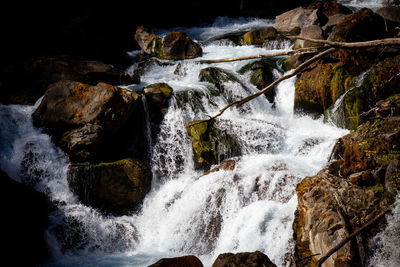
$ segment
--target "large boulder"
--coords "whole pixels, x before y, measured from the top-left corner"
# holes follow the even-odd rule
[[[38,98],[42,96],[49,85],[60,80],[72,80],[93,85],[102,82],[114,85],[123,85],[139,83],[139,77],[134,75],[130,75],[119,69],[108,64],[97,61],[92,61],[78,60],[65,56],[59,56],[57,57],[46,57],[36,58],[19,64],[9,65],[4,71],[4,77],[2,77],[2,82],[0,94],[1,103],[33,104]]]
[[[34,266],[38,265],[49,256],[45,240],[45,233],[48,223],[48,210],[46,197],[32,188],[12,180],[7,174],[0,170],[1,205],[2,215],[4,218],[2,221],[2,241],[4,245],[2,249],[3,253],[2,257],[4,262],[13,262],[13,264],[21,266]]]
[[[140,94],[104,83],[100,83],[95,86],[67,80],[55,83],[49,86],[40,104],[33,114],[32,117],[36,126],[44,127],[45,131],[52,135],[54,141],[62,147],[70,155],[73,160],[91,160],[98,159],[102,154],[107,159],[121,158],[121,150],[126,150],[132,142],[143,144],[144,134],[144,122],[143,105]]]
[[[261,28],[255,29],[245,33],[243,36],[243,41],[241,42],[245,45],[260,45],[264,44],[265,41],[277,39],[278,35],[278,31],[273,27],[265,27]]]
[[[241,148],[234,136],[218,128],[218,122],[214,121],[202,120],[204,121],[195,121],[189,122],[186,126],[187,132],[192,142],[196,166],[200,168],[208,169],[212,165],[220,162],[227,158],[241,155]]]
[[[72,164],[68,171],[68,182],[72,191],[76,194],[81,202],[99,209],[105,212],[109,212],[113,214],[123,214],[135,210],[149,191],[150,192],[152,176],[150,169],[147,165],[140,161],[129,158],[113,162],[105,162],[97,164],[92,164],[88,163],[82,164]]]
[[[164,258],[149,266],[150,267],[203,267],[202,263],[197,257],[192,255],[188,255],[188,256],[177,257],[173,258]]]
[[[137,93],[107,84],[103,83],[99,83],[95,86],[73,81],[65,80],[50,85],[38,107],[32,115],[36,125],[43,126],[47,128],[49,132],[58,131],[70,128],[78,127],[88,123],[101,125],[105,132],[114,133],[119,131],[129,119],[132,115],[138,102],[140,102],[140,97]]]
[[[369,40],[380,39],[387,37],[387,33],[384,21],[382,17],[376,14],[372,10],[364,8],[346,17],[338,24],[333,28],[331,33],[327,39],[331,41],[350,42],[365,41]]]
[[[190,38],[186,33],[182,32],[172,32],[161,38],[154,34],[147,32],[149,31],[142,26],[139,26],[136,31],[135,35],[135,39],[144,52],[153,56],[164,59],[170,59],[174,60],[189,59],[198,57],[202,55],[202,49],[200,45],[192,40]]]
[[[234,267],[251,266],[276,267],[275,263],[272,263],[268,256],[264,254],[259,251],[253,252],[245,252],[233,254],[234,253],[228,253],[220,254],[215,261],[211,267]]]
[[[301,29],[300,36],[313,39],[320,39],[318,40],[324,39],[323,36],[323,32],[322,30],[319,26],[315,25],[309,25],[307,26],[306,26]],[[310,47],[321,46],[322,44],[317,43],[309,41],[298,39],[300,40],[297,40],[294,46],[294,50],[295,49]]]
[[[276,17],[274,28],[281,32],[288,32],[292,31],[297,28],[300,29],[305,26],[310,25],[314,25],[318,24],[318,9],[307,9],[302,7],[298,7],[298,8],[288,11]]]

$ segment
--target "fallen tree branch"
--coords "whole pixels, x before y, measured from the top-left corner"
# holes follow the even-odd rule
[[[249,101],[261,95],[278,84],[282,81],[292,77],[296,75],[303,70],[303,69],[324,56],[333,52],[337,49],[335,48],[330,48],[316,55],[310,59],[309,59],[300,65],[291,72],[290,73],[280,77],[266,87],[254,94],[233,102],[222,108],[219,112],[219,113],[209,118],[208,120],[211,120],[216,118],[220,116],[229,108],[234,105],[240,106]]]
[[[342,247],[349,241],[380,219],[389,211],[394,207],[394,203],[386,209],[380,213],[373,219],[366,223],[356,231],[351,234],[346,238],[344,239],[338,244],[330,250],[322,257],[317,261],[316,265],[317,267],[321,267],[322,263],[323,263],[334,253]]]
[[[315,48],[303,48],[295,50],[285,51],[281,51],[273,53],[248,56],[230,58],[222,59],[218,59],[202,60],[196,61],[196,63],[205,64],[216,63],[229,62],[245,60],[263,58],[274,57],[278,56],[293,55],[298,55],[314,53],[318,52],[318,49],[314,47]]]
[[[315,39],[299,36],[286,36],[286,38],[291,39],[297,39],[314,42],[314,43],[318,43],[325,44],[325,45],[337,47],[352,48],[374,47],[379,46],[400,45],[400,38],[391,38],[375,40],[370,41],[354,42],[338,42],[326,40],[319,39]]]

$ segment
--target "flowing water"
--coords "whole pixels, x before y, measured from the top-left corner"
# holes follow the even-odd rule
[[[166,82],[173,88],[174,92],[157,138],[151,142],[150,161],[153,174],[152,190],[146,197],[140,212],[131,216],[105,216],[93,209],[80,203],[69,189],[66,177],[69,161],[67,156],[51,142],[51,138],[32,125],[31,114],[40,102],[33,106],[9,105],[0,105],[0,167],[14,179],[31,185],[47,194],[52,204],[50,223],[46,236],[53,258],[44,265],[51,266],[147,266],[161,258],[193,254],[199,257],[209,267],[218,255],[225,252],[263,251],[279,266],[287,266],[289,254],[293,251],[292,227],[297,201],[295,187],[303,177],[314,174],[325,166],[332,147],[336,139],[344,135],[347,131],[311,118],[293,113],[294,87],[295,77],[277,85],[275,103],[269,103],[264,95],[246,104],[241,109],[229,109],[220,117],[218,128],[236,138],[242,155],[233,159],[235,163],[233,170],[221,170],[206,174],[195,169],[191,144],[184,128],[187,122],[213,115],[231,99],[238,99],[258,91],[249,81],[249,74],[240,75],[236,72],[250,60],[212,65],[228,70],[242,81],[245,86],[232,82],[227,84],[227,92],[220,94],[208,83],[199,81],[200,70],[211,65],[197,64],[192,60],[187,60],[180,65],[177,73],[177,64],[165,66],[156,65],[146,70],[140,85],[127,87],[137,91],[145,85],[157,82]],[[213,37],[232,31],[272,25],[272,21],[256,19],[235,19],[219,18],[213,26],[183,29],[193,38],[201,43]],[[211,42],[203,45],[203,59],[225,58],[266,53],[266,49],[249,46],[235,46],[228,42]],[[290,49],[289,44],[279,44],[280,49]],[[160,35],[168,31],[159,30]]]

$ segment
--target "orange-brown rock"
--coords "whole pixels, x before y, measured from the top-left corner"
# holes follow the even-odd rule
[[[185,256],[173,258],[164,258],[149,266],[150,267],[203,267],[203,265],[199,259],[196,256],[190,255],[186,256]]]

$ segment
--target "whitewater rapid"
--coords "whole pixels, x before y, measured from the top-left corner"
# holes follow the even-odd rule
[[[166,82],[173,88],[174,92],[157,138],[152,144],[150,161],[153,174],[152,190],[146,197],[140,212],[131,216],[104,216],[94,209],[80,203],[69,189],[66,176],[69,164],[68,156],[52,143],[50,137],[32,125],[31,115],[41,100],[33,106],[0,105],[0,166],[15,180],[29,184],[47,195],[54,205],[49,217],[51,222],[46,235],[53,257],[46,266],[147,266],[161,258],[193,254],[199,257],[206,266],[210,266],[218,255],[225,252],[262,251],[278,266],[285,266],[294,247],[292,225],[297,202],[295,187],[306,176],[312,175],[324,167],[336,139],[348,132],[323,122],[323,118],[315,119],[293,112],[295,77],[280,83],[276,89],[275,103],[269,103],[263,95],[246,104],[241,110],[233,109],[227,110],[220,118],[219,127],[236,138],[240,144],[242,155],[233,159],[235,163],[233,170],[220,170],[207,174],[195,169],[191,144],[184,128],[187,122],[216,114],[228,101],[223,95],[217,96],[210,91],[210,84],[198,80],[200,69],[211,66],[220,67],[230,71],[246,85],[247,89],[235,83],[228,84],[229,94],[237,99],[258,91],[250,82],[249,74],[240,75],[236,72],[249,61],[205,65],[187,59],[180,67],[182,71],[176,73],[177,63],[166,66],[154,65],[143,74],[140,85],[126,86],[132,90],[139,90],[146,85],[158,82]],[[263,26],[271,26],[274,21],[258,19],[235,19],[220,18],[212,25],[207,27],[182,29],[201,44],[210,38],[236,30],[246,30]],[[266,53],[266,49],[250,46],[234,46],[231,42],[203,44],[203,59],[225,58]],[[291,49],[288,43],[283,45],[283,50]],[[159,30],[157,34],[162,35],[169,31]],[[134,64],[127,72],[134,72]],[[283,74],[275,72],[276,77]]]

